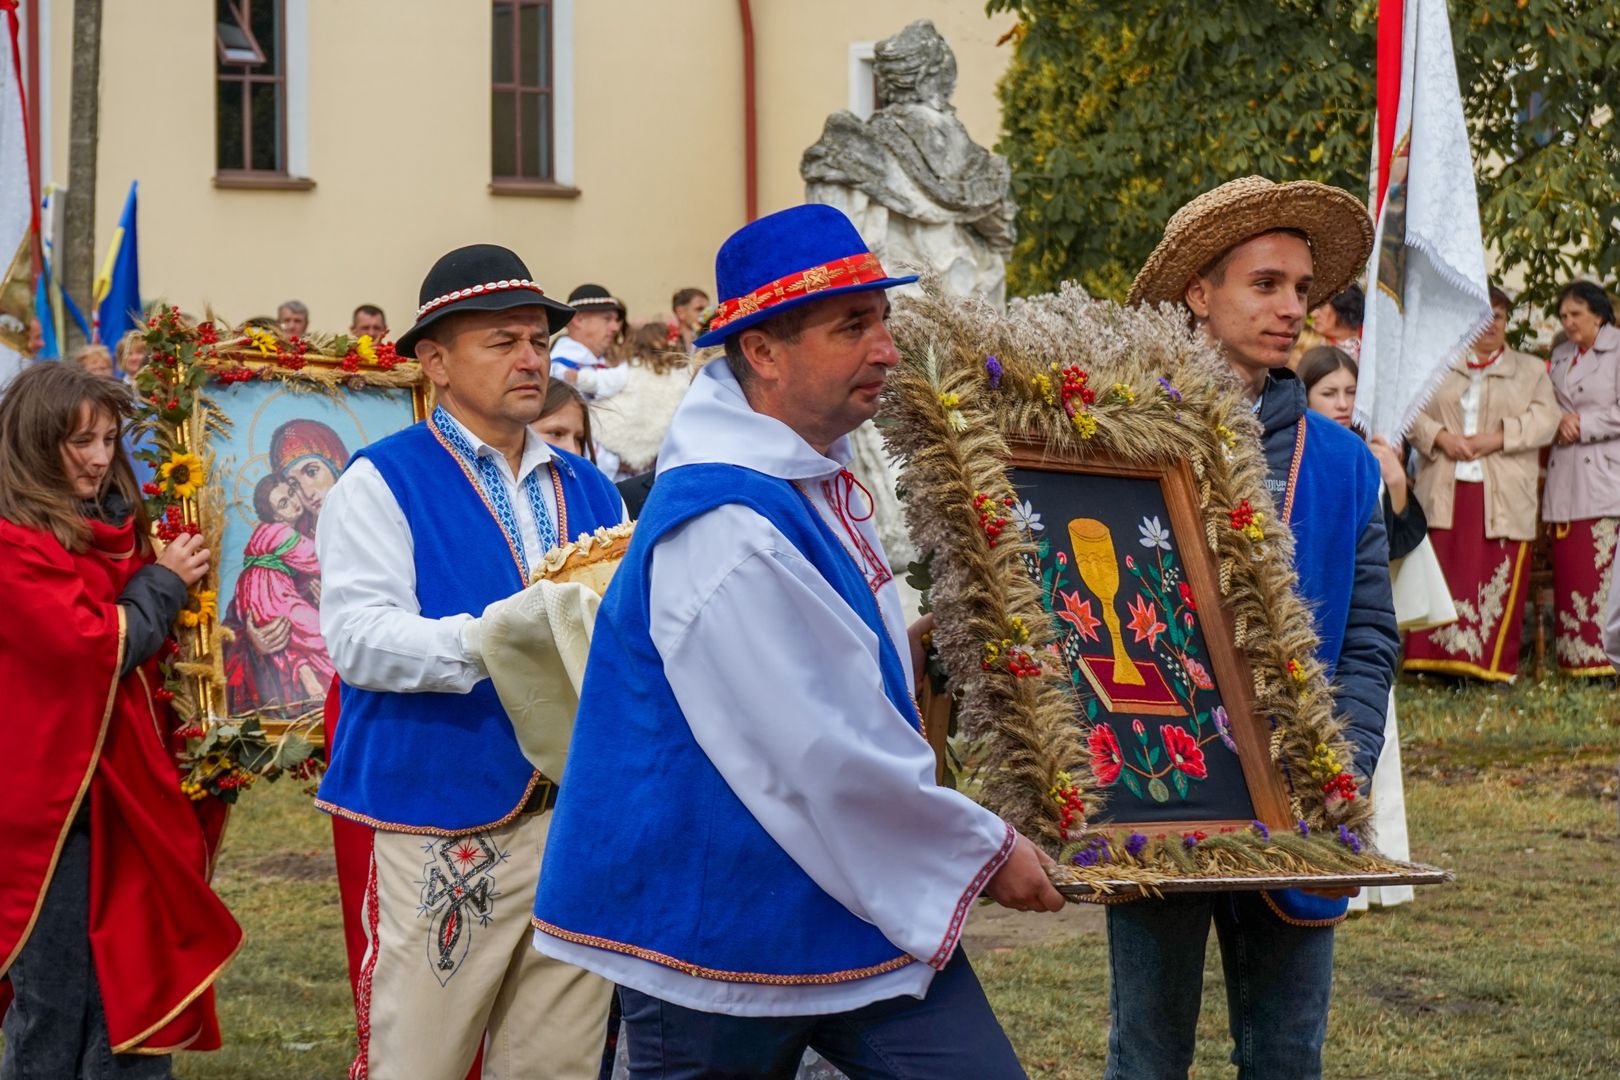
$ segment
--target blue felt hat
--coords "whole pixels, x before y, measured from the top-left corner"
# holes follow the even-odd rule
[[[731,335],[805,303],[844,293],[889,288],[917,281],[916,275],[888,277],[847,216],[835,208],[821,204],[806,204],[765,216],[739,229],[723,244],[716,257],[716,289],[722,297],[706,333],[694,340],[700,348],[721,344]]]

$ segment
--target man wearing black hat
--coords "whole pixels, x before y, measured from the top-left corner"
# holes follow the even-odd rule
[[[362,912],[368,944],[356,992],[359,1049],[353,1076],[460,1079],[483,1045],[485,1076],[596,1077],[612,987],[601,979],[531,950],[528,917],[557,786],[527,761],[485,669],[480,648],[481,625],[490,612],[523,590],[546,551],[567,537],[623,521],[623,505],[610,481],[586,460],[550,447],[529,430],[546,396],[549,337],[573,317],[573,309],[546,297],[514,252],[487,244],[451,251],[433,266],[422,285],[415,323],[396,345],[400,355],[417,359],[437,390],[438,404],[430,418],[361,450],[326,498],[318,544],[322,568],[322,626],[340,679],[341,712],[317,806],[376,831]]]
[[[628,369],[622,365],[614,367],[607,366],[606,352],[623,331],[626,320],[626,306],[602,285],[584,283],[570,293],[569,304],[576,312],[566,327],[566,333],[555,342],[552,349],[551,375],[575,385],[587,400],[610,397],[624,387],[628,377]]]

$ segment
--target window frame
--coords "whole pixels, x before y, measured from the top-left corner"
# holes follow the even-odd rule
[[[569,0],[492,0],[490,8],[491,60],[489,105],[491,126],[489,190],[492,194],[575,197],[580,191],[572,185],[572,135],[570,123],[572,69],[568,62],[572,35],[572,10]],[[522,59],[523,37],[520,28],[524,9],[536,9],[543,19],[545,52],[540,58],[540,69],[546,76],[542,83],[531,85],[523,81]],[[538,133],[526,131],[523,121],[524,96],[539,98],[545,139],[540,161],[547,167],[543,176],[531,176],[521,173],[528,138],[538,138]],[[501,137],[510,139],[516,174],[496,173],[495,96],[510,93],[513,101],[512,130]],[[511,72],[509,80],[497,82],[494,61],[495,11],[503,7],[510,11]]]
[[[255,70],[259,65],[231,65],[224,61],[216,31],[215,99],[216,103],[215,183],[219,186],[272,186],[309,187],[310,183],[293,176],[289,169],[289,91],[287,45],[288,3],[284,0],[227,0],[239,23],[263,50],[251,30],[252,5],[257,2],[276,6],[275,68],[268,72]],[[262,84],[274,85],[279,101],[276,129],[278,169],[252,168],[254,148],[251,100],[251,87]],[[229,83],[240,90],[242,114],[242,167],[224,168],[219,163],[220,118],[217,113],[219,88],[222,83]]]

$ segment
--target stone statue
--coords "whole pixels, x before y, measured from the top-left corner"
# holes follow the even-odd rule
[[[1009,195],[1010,171],[1005,159],[974,143],[950,103],[957,75],[954,53],[930,21],[920,20],[874,46],[874,66],[880,106],[868,121],[844,110],[829,116],[821,139],[806,151],[800,165],[808,200],[838,207],[850,217],[875,253],[891,273],[913,268],[938,272],[947,291],[1003,305],[1005,298],[1005,258],[1013,245],[1015,207]]]

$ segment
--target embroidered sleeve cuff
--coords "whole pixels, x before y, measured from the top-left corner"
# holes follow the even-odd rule
[[[1018,834],[1010,824],[1005,827],[1004,838],[1000,848],[979,870],[959,898],[940,946],[927,963],[937,970],[943,968],[955,950],[968,914],[972,905],[989,881],[1007,860],[1013,851]]]

